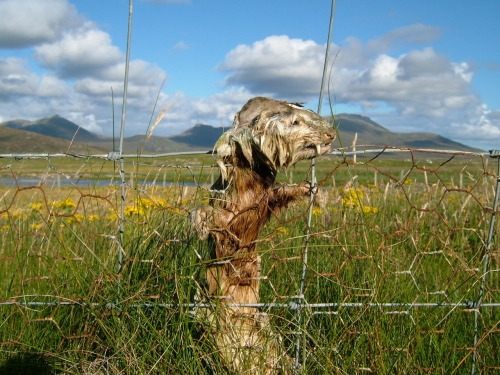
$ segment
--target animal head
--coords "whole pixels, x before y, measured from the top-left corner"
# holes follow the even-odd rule
[[[252,167],[256,162],[265,163],[274,171],[289,167],[301,160],[310,159],[324,154],[329,151],[331,143],[336,138],[336,132],[332,125],[317,114],[304,108],[298,104],[261,97],[257,97],[248,101],[235,116],[232,128],[222,135],[215,145],[217,153],[217,160],[224,178],[226,175],[225,164],[233,164],[243,160]]]

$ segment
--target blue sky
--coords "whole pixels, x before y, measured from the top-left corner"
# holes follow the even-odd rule
[[[234,115],[249,98],[260,95],[307,103],[308,107],[316,110],[329,23],[331,1],[235,0],[134,0],[133,27],[126,135],[145,134],[159,92],[158,104],[153,117],[167,104],[171,104],[163,120],[153,132],[157,135],[175,134],[198,123],[229,127]],[[500,11],[500,2],[493,0],[474,2],[460,0],[446,1],[336,0],[333,35],[330,88],[334,113],[354,113],[368,116],[390,130],[397,132],[428,131],[483,149],[500,148],[500,27],[496,19]],[[111,87],[115,96],[115,121],[119,121],[129,5],[128,0],[99,1],[94,0],[0,0],[0,99],[0,122],[18,118],[32,119],[59,114],[92,131],[108,135],[112,133]],[[161,82],[166,81],[160,93]]]

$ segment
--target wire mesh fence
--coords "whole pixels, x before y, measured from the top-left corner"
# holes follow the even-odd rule
[[[316,161],[316,175],[320,189],[314,199],[297,204],[273,218],[259,238],[262,269],[260,313],[267,316],[274,331],[278,332],[291,363],[289,372],[313,374],[334,373],[490,373],[499,370],[500,308],[498,225],[498,159],[493,155],[432,150],[366,149],[362,152],[336,152]],[[125,155],[123,183],[115,155],[0,155],[0,343],[1,369],[25,367],[79,373],[230,373],[205,335],[202,309],[211,303],[198,299],[204,288],[205,268],[212,262],[206,241],[200,241],[190,227],[189,214],[194,208],[208,203],[210,188],[218,172],[211,154]],[[300,163],[277,178],[285,185],[311,179],[310,163]]]

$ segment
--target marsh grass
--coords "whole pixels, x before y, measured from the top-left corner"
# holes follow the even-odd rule
[[[365,161],[356,164],[335,157],[317,163],[323,196],[318,207],[314,206],[305,289],[305,304],[299,325],[293,305],[300,287],[308,202],[291,207],[270,222],[259,238],[262,266],[261,301],[276,305],[264,308],[290,357],[296,354],[297,334],[302,335],[299,373],[313,374],[340,373],[470,373],[474,348],[475,314],[466,304],[477,299],[483,267],[484,241],[491,214],[494,180],[483,159],[457,158],[448,163],[393,159]],[[110,373],[229,374],[210,341],[204,340],[206,325],[190,304],[203,292],[204,263],[210,259],[206,244],[197,239],[188,226],[188,214],[195,206],[207,203],[208,193],[201,187],[210,185],[211,156],[149,161],[137,159],[132,166],[126,194],[123,250],[125,254],[122,274],[117,275],[119,192],[115,185],[59,188],[51,186],[0,187],[0,300],[0,374],[33,358],[43,358],[38,363],[54,372],[100,374]],[[69,161],[52,161],[53,170],[44,161],[15,162],[1,171],[8,176],[69,172],[98,179],[116,174],[109,161]],[[481,307],[478,322],[478,368],[485,372],[499,368],[497,349],[500,344],[500,308]],[[484,301],[499,303],[498,241],[493,248]],[[308,178],[308,166],[301,164],[279,177],[284,183]],[[165,177],[173,184],[151,183]],[[183,181],[195,182],[201,185],[189,187]],[[313,304],[336,304],[312,308]]]

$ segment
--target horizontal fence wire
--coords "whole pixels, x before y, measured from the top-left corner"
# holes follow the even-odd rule
[[[134,158],[132,159],[151,158],[156,159],[164,157],[176,156],[193,155],[216,154],[214,150],[204,150],[202,151],[190,151],[152,154],[125,154],[121,155],[117,152],[111,152],[107,154],[81,154],[59,153],[18,153],[0,154],[0,159],[45,159],[55,157],[95,158],[97,159],[118,160],[120,157],[125,159]],[[342,148],[330,152],[326,155],[344,156],[361,155],[375,153],[375,154],[384,153],[423,153],[449,155],[476,156],[489,156],[491,153],[483,152],[472,152],[452,150],[430,149],[425,149],[389,146],[382,148],[376,146],[364,145],[358,145],[357,148],[364,148],[361,150],[353,151],[349,151],[350,147]]]
[[[288,356],[306,353],[294,361],[301,373],[487,373],[500,369],[497,351],[500,340],[500,252],[498,244],[498,224],[493,221],[498,210],[498,169],[495,151],[485,153],[357,145],[356,150],[338,149],[316,161],[319,192],[313,201],[306,278],[302,280],[309,203],[307,199],[275,216],[260,236],[258,247],[262,261],[261,304],[225,304],[258,308],[281,337]],[[14,355],[40,353],[65,371],[82,373],[115,372],[165,372],[207,373],[220,366],[203,339],[203,311],[216,309],[219,303],[204,297],[205,268],[223,260],[212,260],[206,241],[200,241],[188,222],[191,210],[209,203],[211,185],[219,175],[211,150],[157,154],[100,154],[96,155],[0,153],[0,371]],[[293,184],[311,178],[309,164],[300,164],[277,177],[280,184]],[[125,164],[125,195],[121,194],[120,159]],[[124,201],[123,236],[120,240],[120,204]],[[303,317],[299,326],[295,319],[298,313]]]

